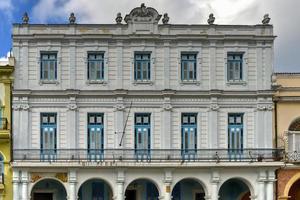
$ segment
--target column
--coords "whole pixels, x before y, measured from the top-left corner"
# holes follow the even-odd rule
[[[172,170],[170,169],[166,169],[165,172],[164,183],[164,187],[162,193],[163,195],[164,193],[164,198],[161,199],[167,200],[171,200],[171,194],[172,190],[171,186],[173,177],[172,174]]]
[[[164,45],[164,89],[170,89],[170,46],[169,42],[165,42]]]
[[[69,193],[70,191],[69,196],[69,200],[77,200],[76,188],[77,182],[77,172],[74,170],[73,170],[69,172]]]
[[[74,89],[76,88],[76,45],[75,41],[70,41],[69,46],[69,77],[69,87],[67,88]]]
[[[125,124],[124,119],[124,113],[125,105],[124,107],[123,97],[117,97],[117,102],[115,106],[114,105],[115,117],[115,147],[113,148],[124,148],[123,143],[124,145],[124,137],[122,143],[121,141],[124,129]],[[126,111],[129,112],[129,111],[130,110]]]
[[[274,182],[276,182],[275,175],[274,171],[273,170],[269,170],[268,173],[267,190],[266,188],[267,194],[267,200],[274,200]]]
[[[163,149],[170,149],[172,148],[172,144],[171,125],[171,114],[172,107],[170,97],[164,97],[163,110],[163,115],[162,113],[163,119],[163,121],[162,126],[163,126],[161,135],[162,141],[162,145],[161,145]]]
[[[19,194],[19,181],[20,183],[19,176],[19,171],[15,169],[13,171],[13,182],[12,180],[13,184],[13,200],[18,200],[20,199]]]
[[[117,89],[123,89],[123,65],[122,67],[123,61],[123,45],[122,41],[118,41],[117,44]]]
[[[256,148],[266,148],[264,144],[265,142],[265,133],[264,114],[265,106],[263,105],[258,104],[257,106],[256,117],[256,140],[254,144],[256,144]]]
[[[210,41],[209,53],[210,57],[209,63],[210,75],[210,89],[213,90],[211,89],[216,89],[217,84],[216,81],[216,41]]]
[[[27,200],[29,199],[28,194],[28,172],[26,171],[22,171],[21,174],[22,191],[21,194],[21,200]]]
[[[20,116],[21,114],[20,121],[20,132],[19,134],[23,136],[21,137],[25,140],[24,141],[20,141],[22,144],[22,148],[26,149],[27,147],[28,149],[31,142],[29,134],[30,133],[29,128],[30,121],[29,120],[29,110],[28,97],[23,97],[19,100],[21,100],[20,111]]]
[[[219,196],[218,195],[218,189],[220,180],[220,176],[218,171],[212,171],[211,174],[211,191],[210,200],[218,200]],[[205,194],[205,199],[208,200],[209,200],[209,198],[208,194]]]
[[[69,103],[67,106],[68,109],[67,114],[67,127],[68,127],[66,132],[67,136],[67,140],[66,144],[69,146],[63,148],[76,149],[78,146],[78,131],[77,114],[77,110],[76,97],[72,96],[70,97],[69,98]],[[58,147],[59,149],[59,145],[58,143]]]
[[[261,170],[260,172],[259,170],[258,181],[257,179],[258,185],[257,200],[266,200],[265,197],[265,187],[266,175],[265,171]]]
[[[209,124],[209,128],[208,143],[208,148],[218,148],[219,144],[218,146],[218,124],[217,126],[218,120],[218,111],[219,107],[217,103],[217,98],[213,97],[211,100],[211,103],[209,113],[209,121],[208,119]]]
[[[122,169],[118,169],[117,172],[117,179],[116,181],[117,185],[117,189],[116,200],[123,200],[124,198],[124,189],[125,175],[125,171]]]

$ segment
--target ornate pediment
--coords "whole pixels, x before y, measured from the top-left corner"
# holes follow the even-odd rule
[[[158,23],[162,15],[159,14],[156,9],[150,7],[146,7],[144,3],[142,3],[140,7],[137,7],[133,9],[130,13],[131,14],[127,14],[124,19],[126,23]]]

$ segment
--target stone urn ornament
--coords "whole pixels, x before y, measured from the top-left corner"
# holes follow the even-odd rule
[[[70,15],[69,20],[70,25],[71,24],[75,24],[76,20],[75,14],[72,12]]]
[[[271,19],[269,16],[269,14],[265,14],[263,18],[262,23],[264,25],[268,25]]]
[[[23,14],[22,21],[23,24],[28,24],[29,22],[29,17],[27,12],[26,12]]]
[[[169,17],[167,13],[166,12],[163,16],[162,22],[164,23],[162,24],[168,24],[170,18]]]
[[[115,20],[117,24],[121,24],[123,19],[120,12],[116,14],[118,15],[117,16]]]
[[[209,25],[213,25],[215,20],[214,14],[212,12],[209,16],[208,20],[207,21]]]

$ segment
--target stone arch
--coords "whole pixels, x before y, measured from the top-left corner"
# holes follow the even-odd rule
[[[178,199],[176,198],[182,199],[180,198],[189,199],[194,199],[194,197],[192,195],[192,194],[199,195],[198,198],[204,199],[205,198],[209,195],[208,192],[207,188],[203,181],[199,180],[198,178],[192,177],[184,177],[177,180],[173,185],[172,183],[172,188],[171,195],[172,199]],[[190,186],[188,187],[181,187],[183,186],[179,184],[183,182],[184,184],[182,185],[186,186]],[[182,195],[183,193],[189,195],[182,197]]]
[[[161,192],[161,190],[159,185],[154,179],[147,177],[137,177],[139,178],[135,178],[129,182],[125,185],[124,186],[125,192],[126,190],[130,184],[137,180],[146,180],[154,184],[158,191],[159,195],[163,194]]]
[[[285,188],[283,194],[284,197],[288,197],[289,196],[289,192],[293,185],[295,183],[300,180],[300,172],[296,174],[291,178],[289,180],[285,186]]]
[[[226,179],[221,183],[220,182],[218,194],[219,196],[219,200],[220,198],[220,193],[222,189],[223,186],[230,181],[234,181],[235,180],[239,181],[244,184],[245,184],[245,185],[248,189],[250,193],[250,197],[255,195],[254,187],[253,186],[250,181],[249,182],[246,178],[240,177],[230,177]],[[242,192],[240,195],[246,194],[246,192]]]
[[[124,186],[124,196],[126,196],[127,190],[133,190],[129,188],[131,187],[130,186],[136,182],[142,182],[146,183],[148,182],[153,185],[157,192],[157,198],[158,200],[161,196],[161,190],[158,183],[154,180],[152,178],[146,177],[137,177],[139,178],[135,178],[129,182],[125,185]],[[136,190],[137,192],[138,194],[138,189]],[[143,189],[145,189],[144,187]]]
[[[288,131],[300,131],[300,117],[298,117],[294,119],[290,124],[288,128]]]
[[[79,185],[78,185],[77,189],[77,193],[76,193],[78,197],[79,200],[80,195],[80,191],[82,188],[83,187],[90,182],[94,182],[93,181],[100,183],[102,182],[104,183],[104,187],[106,186],[108,190],[109,191],[107,192],[112,194],[108,196],[109,200],[112,200],[114,196],[114,192],[113,188],[114,188],[110,182],[103,178],[97,177],[91,177],[93,178],[89,178],[85,180]]]
[[[33,200],[34,200],[34,190],[37,189],[39,189],[36,191],[42,191],[42,193],[45,193],[47,189],[48,190],[52,189],[47,187],[45,191],[42,187],[40,189],[39,186],[38,188],[39,184],[43,184],[45,182],[49,181],[51,184],[51,182],[58,185],[56,186],[62,187],[62,191],[58,193],[61,195],[66,197],[58,198],[55,199],[59,200],[66,200],[68,197],[68,191],[64,183],[60,180],[56,178],[52,177],[43,177],[37,181],[31,186],[30,193],[30,199]],[[65,195],[62,194],[64,193]]]
[[[179,183],[181,181],[190,179],[195,181],[201,185],[204,191],[205,195],[208,195],[209,193],[207,187],[207,185],[201,180],[197,178],[188,176],[186,177],[181,178],[174,184],[172,184],[172,191],[173,189],[177,183]]]

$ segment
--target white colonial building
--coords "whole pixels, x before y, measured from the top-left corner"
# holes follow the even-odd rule
[[[268,15],[260,25],[215,25],[213,15],[209,16],[208,25],[168,24],[169,16],[165,14],[160,25],[161,15],[154,9],[142,4],[125,16],[123,24],[121,14],[117,15],[116,24],[77,24],[75,16],[71,13],[68,24],[28,24],[29,18],[25,14],[22,24],[13,24],[13,52],[16,59],[13,99],[13,175],[14,200],[78,200],[159,200],[236,200],[273,200],[274,193],[275,169],[283,163],[279,161],[282,153],[272,147],[272,102],[271,77],[273,66],[273,27],[268,24]]]

